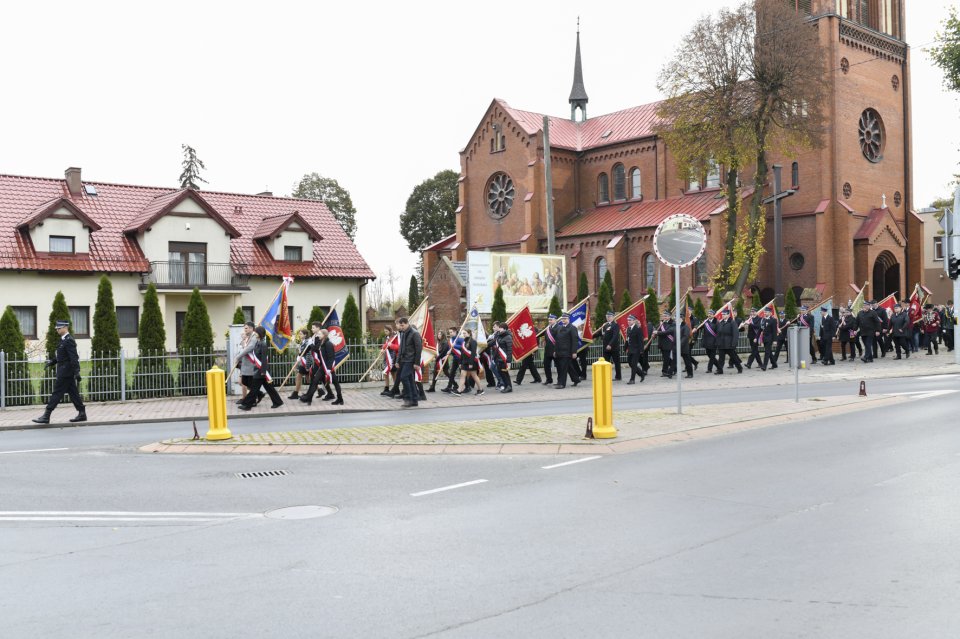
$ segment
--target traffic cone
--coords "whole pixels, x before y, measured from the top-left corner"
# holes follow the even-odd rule
[[[586,439],[594,439],[593,430],[593,421],[592,417],[588,417],[587,422],[586,431],[584,437]]]
[[[859,396],[864,397],[868,396],[867,395],[865,381],[862,380],[860,383]]]

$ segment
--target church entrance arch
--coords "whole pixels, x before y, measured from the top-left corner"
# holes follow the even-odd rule
[[[893,293],[896,293],[898,300],[901,298],[899,286],[900,286],[900,265],[893,254],[888,251],[883,251],[878,255],[873,268],[873,276],[872,281],[873,289],[873,297],[879,301]]]

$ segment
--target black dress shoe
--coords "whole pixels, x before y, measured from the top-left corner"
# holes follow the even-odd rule
[[[344,403],[342,399],[337,399],[337,400],[331,403],[331,405],[343,405]]]
[[[502,389],[499,391],[502,393],[513,393],[512,388],[508,387],[506,387]]]
[[[271,408],[275,409],[281,406],[283,406],[284,402],[280,401],[281,402],[276,402],[271,405]]]
[[[50,420],[48,415],[44,415],[37,418],[32,419],[32,422],[40,424],[49,424]]]
[[[635,384],[635,380],[632,379],[627,381],[627,385],[631,385]]]
[[[82,422],[87,421],[87,417],[84,411],[80,411],[77,416],[76,416],[68,421],[73,423]]]
[[[299,394],[295,391],[288,396],[288,399],[292,400],[296,400],[300,398]]]
[[[694,377],[692,373],[690,374],[686,374],[684,377],[689,379]]]
[[[561,389],[565,388],[565,385],[555,384],[554,387],[556,389]]]
[[[251,409],[251,407],[245,404],[241,404],[238,408],[241,410],[246,411],[250,411]]]

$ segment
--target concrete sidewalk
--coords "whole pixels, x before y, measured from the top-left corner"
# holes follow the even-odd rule
[[[953,363],[953,354],[942,349],[940,354],[928,356],[923,351],[908,359],[895,361],[891,355],[872,364],[839,361],[833,366],[814,365],[809,369],[800,371],[800,383],[845,382],[855,384],[862,380],[951,373],[960,373],[960,368]],[[207,414],[206,397],[172,398],[118,402],[91,403],[87,410],[90,425],[196,420],[205,429]],[[344,389],[345,407],[334,407],[315,398],[311,407],[295,400],[286,400],[282,407],[272,410],[267,402],[249,412],[240,411],[234,403],[237,398],[228,398],[227,411],[229,419],[291,415],[333,415],[352,412],[400,410],[400,402],[378,395],[383,387]],[[502,394],[490,388],[483,396],[468,395],[454,396],[439,392],[446,382],[438,382],[438,392],[427,394],[428,400],[419,405],[424,408],[471,406],[549,401],[556,399],[588,399],[592,392],[590,379],[575,388],[571,386],[561,390],[534,384],[528,376],[523,386],[514,386],[514,393]],[[722,377],[705,373],[706,359],[700,357],[700,366],[693,379],[683,379],[683,389],[691,391],[717,389],[791,385],[794,380],[794,373],[782,363],[778,369],[763,372],[756,368],[739,374],[729,368]],[[73,426],[67,420],[76,414],[70,404],[63,404],[53,413],[51,425],[45,426],[34,425],[30,420],[42,413],[42,406],[8,408],[0,411],[0,430]],[[658,363],[652,368],[646,382],[627,386],[628,368],[624,362],[624,381],[613,383],[614,397],[675,392],[677,381],[660,377]],[[286,389],[281,395],[285,398],[291,391]]]
[[[910,399],[901,396],[806,399],[798,403],[778,401],[693,406],[686,409],[683,415],[677,415],[674,409],[650,409],[615,412],[617,438],[601,440],[585,438],[586,415],[572,415],[456,421],[386,426],[287,431],[239,435],[230,440],[211,442],[203,440],[173,439],[141,447],[141,452],[197,454],[485,454],[605,454],[622,453],[774,425],[812,420],[825,415],[834,415],[897,404]]]

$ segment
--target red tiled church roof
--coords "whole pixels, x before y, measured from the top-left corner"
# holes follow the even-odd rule
[[[576,122],[565,118],[549,116],[551,147],[564,148],[577,151],[582,151],[618,143],[652,136],[659,120],[656,114],[661,102],[655,102],[588,119],[582,122]],[[543,114],[515,109],[501,99],[495,100],[524,130],[529,135],[535,135],[542,130]]]
[[[607,233],[640,228],[654,228],[668,216],[682,213],[690,215],[701,221],[708,219],[711,215],[726,210],[726,200],[720,195],[720,191],[713,190],[688,194],[668,199],[639,202],[622,202],[598,207],[591,209],[572,219],[557,231],[557,237],[566,237],[597,233]],[[752,192],[752,188],[742,196],[746,199]]]
[[[871,240],[883,222],[889,218],[892,226],[897,229],[900,236],[899,240],[903,241],[902,232],[899,224],[892,215],[888,208],[875,208],[870,211],[853,237],[854,240]]]
[[[135,238],[127,229],[135,230],[155,221],[157,212],[172,209],[171,203],[186,196],[183,190],[84,181],[95,187],[97,195],[70,195],[65,179],[55,179],[0,175],[0,269],[13,269],[55,271],[147,272],[150,266]],[[237,234],[230,242],[232,264],[250,275],[310,277],[375,278],[374,274],[325,205],[321,201],[203,191],[199,198],[222,219],[226,229]],[[27,232],[18,228],[43,206],[61,197],[86,214],[99,228],[90,234],[90,253],[73,256],[53,256],[35,249]],[[253,238],[264,219],[290,215],[298,213],[306,224],[323,238],[314,241],[313,262],[297,263],[274,260],[266,248]]]

